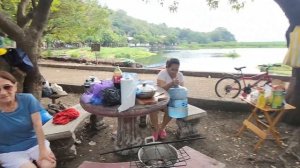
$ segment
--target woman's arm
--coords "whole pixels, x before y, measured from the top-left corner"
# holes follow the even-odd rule
[[[179,84],[179,81],[175,79],[171,82],[169,83],[167,83],[163,80],[157,79],[157,84],[158,86],[163,88],[165,90],[169,90],[171,87]]]
[[[38,142],[39,149],[40,153],[40,157],[39,160],[47,159],[48,160],[52,162],[55,162],[55,157],[47,148],[45,144],[45,136],[42,128],[42,124],[41,117],[39,112],[34,112],[36,113],[31,114],[31,118],[33,123],[34,130],[35,130]]]

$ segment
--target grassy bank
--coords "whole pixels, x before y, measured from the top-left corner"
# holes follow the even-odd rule
[[[100,52],[92,52],[90,48],[86,47],[84,48],[69,49],[65,49],[49,50],[43,51],[42,55],[43,57],[62,56],[69,56],[73,58],[87,58],[94,59],[96,55],[98,57],[96,58],[111,59],[118,59],[120,58],[135,59],[148,57],[154,55],[156,54],[148,51],[144,48],[132,48],[126,47],[114,48],[110,48],[102,47]]]
[[[281,66],[277,67],[270,67],[269,72],[272,74],[287,76],[291,76],[292,72],[292,67],[282,64],[277,64]],[[260,68],[261,71],[264,71],[264,69]]]
[[[284,48],[286,47],[286,43],[284,42],[214,42],[216,43],[200,44],[196,43],[188,44],[182,44],[178,46],[181,49],[196,49],[215,48]]]

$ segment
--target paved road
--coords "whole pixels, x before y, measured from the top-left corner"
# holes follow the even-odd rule
[[[111,79],[113,72],[101,71],[86,70],[74,69],[70,69],[66,68],[68,64],[64,63],[66,64],[61,64],[61,68],[44,67],[40,66],[40,70],[42,74],[49,82],[54,83],[63,84],[78,85],[82,85],[87,78],[92,75],[97,77],[100,79]],[[185,85],[188,89],[188,94],[190,98],[208,99],[219,100],[225,100],[219,98],[215,95],[214,88],[215,84],[218,79],[214,78],[197,77],[189,76],[185,76],[184,81],[185,81]],[[146,74],[138,73],[139,79],[144,80],[156,80],[156,74]],[[230,99],[230,101],[240,101],[237,99],[233,99],[235,100]]]

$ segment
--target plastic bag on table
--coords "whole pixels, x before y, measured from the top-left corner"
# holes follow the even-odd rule
[[[112,88],[107,88],[103,90],[103,101],[104,105],[108,106],[112,106],[121,104],[121,99],[120,90],[114,87],[110,87]]]

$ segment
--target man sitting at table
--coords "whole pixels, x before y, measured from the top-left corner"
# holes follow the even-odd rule
[[[171,58],[167,60],[166,64],[166,68],[160,71],[157,77],[157,84],[160,88],[161,87],[167,91],[172,87],[180,85],[181,86],[183,86],[184,82],[184,78],[182,73],[180,72],[179,71],[180,61],[176,58]],[[152,122],[154,128],[154,132],[152,134],[155,140],[161,139],[165,139],[167,136],[167,134],[165,130],[166,125],[168,124],[171,119],[168,115],[167,111],[166,109],[162,110],[165,112],[161,125],[159,125],[158,120],[158,112],[152,113],[150,114],[151,124]]]

